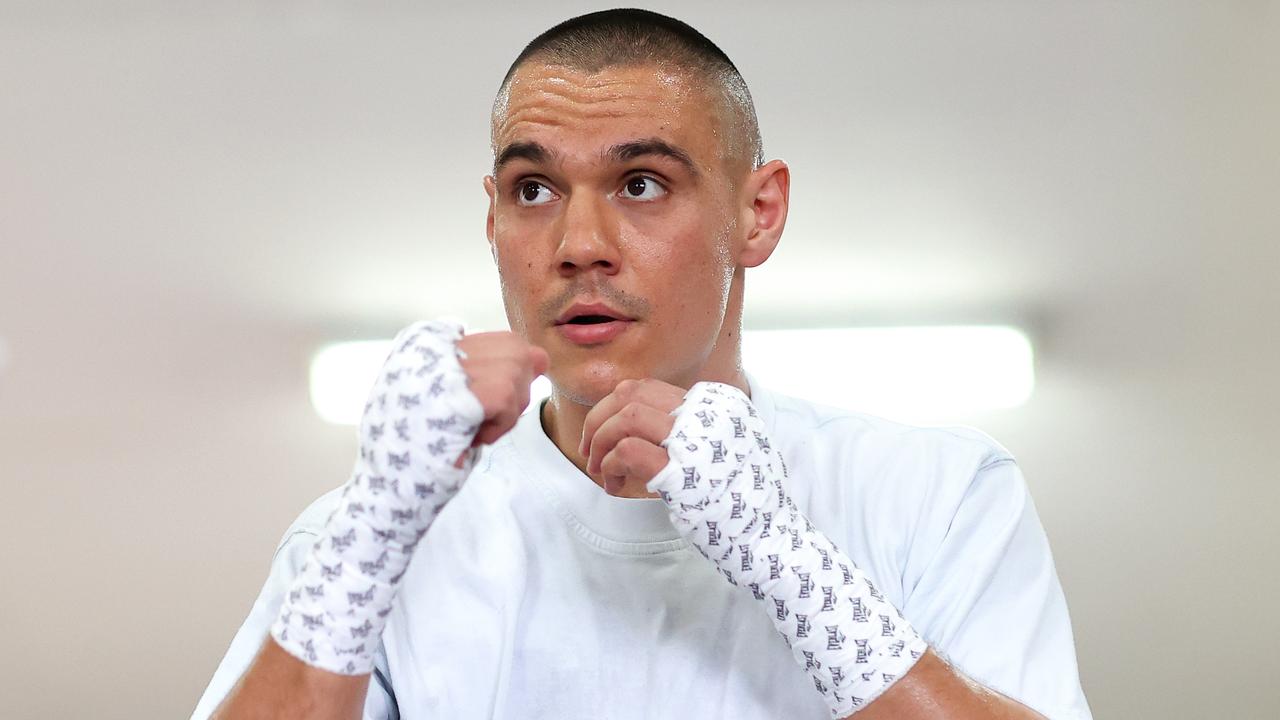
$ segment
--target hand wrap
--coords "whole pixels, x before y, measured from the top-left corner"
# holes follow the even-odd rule
[[[783,488],[787,472],[783,460],[771,446],[754,407],[741,391],[729,385],[703,382],[694,385],[675,412],[674,428],[662,444],[669,454],[669,462],[647,485],[666,502],[673,524],[733,584],[749,590],[764,604],[778,630],[829,705],[834,717],[845,717],[875,698],[906,672],[927,649],[926,644],[852,561],[800,513]]]
[[[471,443],[483,419],[483,408],[470,390],[456,354],[463,328],[447,322],[420,322],[400,332],[372,390],[359,430],[359,457],[339,503],[285,598],[270,634],[282,648],[311,665],[344,675],[370,673],[375,652],[398,585],[418,542],[449,499],[458,491],[475,463]],[[460,468],[454,462],[465,454]]]

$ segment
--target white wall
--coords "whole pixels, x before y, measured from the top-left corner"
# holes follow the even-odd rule
[[[344,481],[354,451],[351,430],[324,425],[307,406],[308,354],[327,340],[385,335],[410,318],[449,312],[491,325],[500,310],[482,232],[487,104],[505,66],[531,35],[587,6],[509,3],[447,16],[405,1],[367,10],[352,2],[201,6],[143,2],[90,5],[0,1],[0,331],[13,357],[0,372],[0,608],[7,650],[0,657],[7,717],[182,717],[189,711],[260,585],[278,535],[309,499]],[[1274,717],[1276,660],[1280,491],[1272,458],[1280,405],[1280,227],[1273,196],[1280,185],[1279,8],[1268,2],[1133,3],[868,2],[846,5],[684,4],[670,8],[721,43],[742,68],[756,96],[769,150],[793,163],[793,213],[782,251],[749,281],[749,323],[760,325],[1012,319],[1030,328],[1037,344],[1039,387],[1024,408],[971,419],[1019,456],[1052,542],[1076,628],[1082,677],[1098,718]]]

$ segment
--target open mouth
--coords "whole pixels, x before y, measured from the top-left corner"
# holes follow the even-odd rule
[[[591,325],[611,322],[618,319],[610,316],[589,314],[590,315],[581,315],[575,316],[569,319],[565,324],[584,325]]]
[[[595,346],[610,342],[626,331],[633,321],[601,303],[579,303],[566,311],[555,323],[560,336],[572,343],[581,346]]]

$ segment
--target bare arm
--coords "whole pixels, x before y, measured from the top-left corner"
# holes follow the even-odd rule
[[[491,442],[510,430],[527,404],[530,381],[547,368],[546,354],[511,333],[484,333],[458,338],[462,329],[447,323],[416,323],[400,333],[373,389],[360,426],[360,451],[351,480],[289,587],[268,636],[253,661],[213,716],[220,718],[358,718],[363,714],[377,646],[412,554],[440,510],[458,492],[470,471],[476,445]]]
[[[293,657],[268,638],[253,664],[214,715],[213,720],[238,720],[312,718],[319,720],[359,720],[370,675],[345,676],[314,668]],[[1042,715],[961,675],[931,651],[917,662],[910,672],[864,709],[848,718],[857,720],[1044,720]]]
[[[862,710],[847,717],[858,720],[1045,720],[1042,715],[961,675],[930,650],[916,662],[910,671]]]
[[[680,532],[732,583],[750,591],[765,606],[775,626],[836,716],[867,720],[990,720],[1043,718],[1036,712],[962,676],[939,657],[856,565],[805,518],[787,496],[783,484],[787,474],[768,441],[762,421],[740,389],[717,383],[699,383],[687,391],[653,380],[624,383],[592,409],[584,426],[583,446],[590,448],[589,469],[601,471],[615,486],[641,485],[660,495]]]
[[[340,675],[308,665],[282,649],[272,638],[268,637],[253,663],[212,717],[217,720],[248,720],[262,718],[277,720],[307,719],[322,720],[357,720],[361,717],[370,675]]]
[[[348,676],[335,674],[309,666],[284,651],[269,637],[252,666],[212,718],[216,720],[238,720],[312,718],[319,720],[359,720],[370,675]],[[930,651],[917,662],[910,672],[859,713],[848,717],[853,720],[1044,720],[1042,715],[961,675]]]

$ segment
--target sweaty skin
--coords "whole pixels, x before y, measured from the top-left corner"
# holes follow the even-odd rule
[[[764,262],[772,251],[785,223],[789,173],[780,160],[752,170],[750,159],[726,152],[720,102],[680,72],[653,66],[613,68],[591,73],[531,62],[517,71],[493,124],[494,156],[500,160],[509,147],[534,144],[545,151],[540,158],[517,157],[499,165],[484,184],[490,198],[487,232],[502,281],[504,303],[514,331],[548,351],[555,390],[542,419],[550,437],[569,459],[585,472],[588,459],[579,451],[585,414],[624,379],[653,378],[685,389],[698,380],[715,380],[747,390],[739,355],[744,269]],[[605,344],[586,347],[567,342],[554,327],[555,317],[575,301],[601,301],[634,318],[624,333]],[[612,147],[651,139],[678,150],[688,163],[656,152],[622,159],[609,154]],[[609,490],[627,497],[651,497],[640,482]],[[524,202],[522,193],[532,182],[542,187],[535,204]],[[636,197],[628,183],[641,177],[644,199]]]
[[[608,439],[590,476],[603,485],[601,471],[613,476],[607,491],[625,497],[647,497],[644,485],[665,462],[665,451],[645,436],[661,430],[653,421],[672,406],[672,397],[701,380],[725,383],[748,392],[739,356],[744,270],[764,262],[776,247],[788,213],[789,169],[778,159],[753,169],[751,161],[725,149],[726,126],[713,99],[681,73],[649,65],[587,73],[531,61],[518,70],[492,124],[496,159],[514,146],[538,147],[542,153],[525,152],[498,164],[484,183],[490,200],[486,231],[500,273],[504,303],[513,330],[533,348],[518,344],[515,362],[504,360],[485,370],[466,368],[473,382],[490,371],[525,376],[538,348],[546,350],[555,390],[543,416],[544,427],[559,449],[584,472],[596,434]],[[342,676],[307,665],[269,640],[216,716],[225,718],[359,718],[369,676]],[[902,718],[967,720],[1040,717],[1024,706],[970,682],[928,651],[911,671],[855,716],[860,720]],[[565,340],[554,320],[574,302],[601,302],[632,319],[623,332],[606,343],[585,346]],[[688,164],[661,152],[611,153],[611,148],[652,141],[676,151]],[[519,414],[520,398],[505,392],[503,401],[485,411],[487,421]],[[597,402],[617,413],[598,412],[584,444],[584,420]],[[609,461],[623,447],[630,448],[634,462]]]

